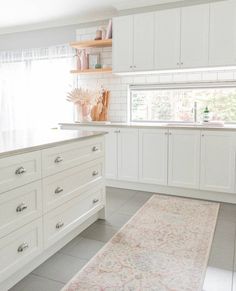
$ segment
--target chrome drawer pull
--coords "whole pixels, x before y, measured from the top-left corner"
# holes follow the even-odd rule
[[[26,249],[29,248],[29,245],[25,242],[19,246],[17,250],[20,254],[22,252]]]
[[[21,212],[27,209],[27,205],[23,203],[21,203],[18,207],[17,205],[16,212]]]
[[[96,146],[95,145],[92,149],[93,152],[95,152],[99,150],[100,149]]]
[[[64,225],[64,223],[62,222],[60,222],[56,224],[56,229],[59,229],[63,227]]]
[[[92,176],[96,176],[100,173],[99,172],[95,170],[94,172],[93,170]]]
[[[99,199],[94,199],[93,202],[93,204],[97,204],[95,203],[99,202]]]
[[[25,173],[26,173],[26,169],[23,167],[21,167],[19,168],[15,171],[16,176],[17,175],[21,175]]]
[[[55,194],[59,194],[59,193],[63,192],[63,188],[59,187],[57,187],[54,192]]]
[[[55,164],[56,162],[57,164],[62,162],[63,160],[63,158],[59,156],[55,158],[57,159],[54,160]]]

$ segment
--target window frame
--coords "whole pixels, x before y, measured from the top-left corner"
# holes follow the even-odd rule
[[[168,121],[162,120],[158,121],[152,120],[154,121],[144,120],[132,120],[132,91],[157,90],[165,90],[198,89],[207,89],[228,88],[235,88],[236,90],[236,81],[222,81],[218,82],[207,82],[185,83],[174,83],[152,84],[137,84],[129,85],[128,100],[128,118],[129,122],[134,123],[164,123],[162,124],[170,123],[177,124],[175,123],[182,124],[194,123],[194,121],[172,121],[166,120]],[[230,122],[225,122],[225,124],[236,124],[236,121],[232,121]]]

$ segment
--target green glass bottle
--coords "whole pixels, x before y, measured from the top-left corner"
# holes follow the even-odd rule
[[[203,122],[209,122],[209,112],[210,114],[208,107],[207,105],[203,113]]]

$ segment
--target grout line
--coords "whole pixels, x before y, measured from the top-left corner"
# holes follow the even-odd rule
[[[31,275],[41,278],[49,280],[55,282],[60,283],[64,285],[67,283],[60,281],[50,278],[40,275],[36,274],[32,272],[27,276]]]

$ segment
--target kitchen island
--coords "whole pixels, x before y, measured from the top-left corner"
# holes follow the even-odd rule
[[[105,204],[104,161],[104,132],[52,130],[45,131],[20,131],[4,132],[0,134],[0,270],[0,290],[7,290],[56,252],[91,224],[99,218],[105,218]]]

